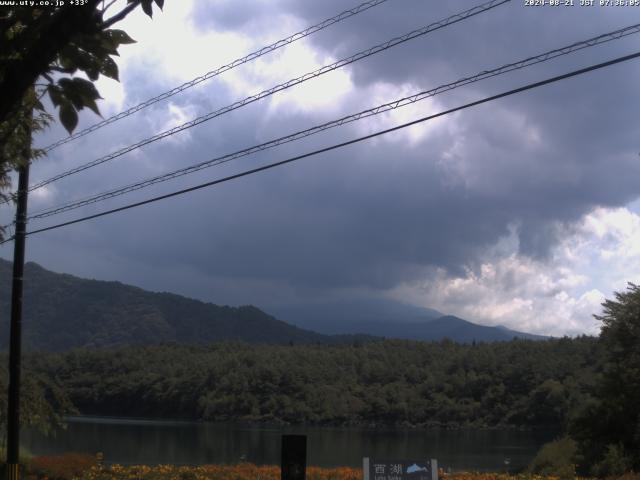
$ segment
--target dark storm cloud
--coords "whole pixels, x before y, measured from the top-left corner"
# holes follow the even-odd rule
[[[542,179],[531,178],[531,171],[520,173],[512,156],[523,153],[509,136],[492,139],[494,125],[468,136],[471,150],[478,156],[467,160],[481,169],[494,167],[504,177],[488,178],[488,187],[443,182],[447,162],[441,156],[456,139],[443,134],[415,149],[398,142],[352,148],[226,185],[216,189],[126,214],[92,227],[105,232],[90,239],[100,249],[114,248],[126,257],[167,270],[184,264],[203,274],[214,272],[216,276],[280,282],[319,288],[362,287],[385,289],[423,274],[428,267],[439,266],[458,274],[486,248],[508,233],[507,226],[514,221],[521,221],[524,241],[538,242],[552,219],[564,216],[562,209],[575,208],[572,204],[555,200],[559,186],[546,184]],[[214,130],[231,144],[245,142],[250,118],[241,122],[230,121],[198,130],[193,139],[196,143]],[[286,131],[305,123],[305,119],[293,117]],[[545,201],[555,210],[542,216]],[[479,163],[490,154],[493,161],[489,166]],[[268,154],[273,161],[288,155]],[[110,235],[113,230],[126,234]],[[470,118],[471,125],[481,120]],[[464,118],[457,118],[465,128]]]
[[[633,22],[629,15],[630,10],[596,7],[526,8],[523,1],[514,1],[437,31],[351,66],[355,81],[360,85],[378,81],[411,82],[421,86],[448,79],[448,75],[470,74],[485,69],[612,30]],[[307,38],[314,46],[336,58],[341,58],[471,8],[482,3],[465,0],[442,2],[425,2],[417,0],[392,0],[333,26]],[[268,10],[264,8],[264,2],[256,0],[240,4],[228,2],[198,2],[194,12],[194,23],[204,30],[211,28],[225,29],[231,9],[236,9],[236,17],[243,17],[245,22],[262,23],[268,30],[269,21],[284,13],[298,17],[302,29],[356,4],[335,0],[323,2],[302,2],[291,0],[272,1]]]
[[[436,266],[456,275],[478,262],[484,252],[517,225],[521,252],[543,259],[563,230],[597,205],[612,206],[624,205],[640,195],[639,125],[636,119],[639,65],[628,64],[465,111],[427,128],[427,136],[411,143],[405,134],[348,148],[211,189],[100,220],[33,237],[30,251],[35,259],[59,269],[87,274],[87,264],[118,279],[112,265],[130,266],[145,273],[127,275],[143,284],[225,301],[219,291],[207,295],[206,278],[217,288],[228,278],[238,298],[251,302],[272,285],[323,290],[342,288],[387,289],[425,275]],[[420,90],[626,25],[628,14],[616,9],[534,9],[513,3],[351,66],[354,96],[376,83],[409,84]],[[337,113],[270,112],[265,101],[200,126],[169,142],[163,141],[89,173],[81,179],[57,184],[58,201],[85,195],[219,155],[334,118]],[[472,6],[465,1],[434,3],[393,0],[308,39],[316,49],[336,59]],[[310,25],[347,7],[335,0],[324,2],[196,2],[194,17],[199,28],[239,30],[248,34],[256,29],[276,30],[269,21],[286,12],[300,18],[301,25]],[[436,98],[438,110],[630,51],[635,38],[570,57]],[[78,164],[73,157],[79,150],[90,159],[160,130],[157,116],[171,116],[168,105],[158,105],[143,115],[114,125],[104,136],[65,147],[35,175],[45,177],[65,165]],[[182,179],[126,198],[140,199],[349,138],[362,132],[351,126],[271,152]],[[174,99],[189,115],[198,115],[238,99],[220,81]],[[163,82],[134,69],[126,93],[133,99],[168,88]],[[375,105],[350,96],[342,106],[344,114]]]

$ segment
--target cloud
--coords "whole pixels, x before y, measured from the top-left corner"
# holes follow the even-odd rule
[[[375,296],[390,295],[475,320],[545,333],[596,332],[590,316],[601,300],[636,275],[630,266],[637,265],[637,215],[625,207],[640,196],[640,165],[638,159],[640,128],[634,103],[640,72],[638,63],[629,63],[467,110],[362,143],[185,196],[29,238],[30,258],[60,271],[134,282],[144,287],[174,291],[218,302],[276,304],[303,294],[308,298],[360,291]],[[32,209],[40,209],[200,162],[566,44],[626,25],[627,9],[534,9],[514,2],[245,107],[50,186],[32,199]],[[139,13],[122,26],[139,42],[122,48],[121,87],[105,84],[103,111],[111,113],[159,93],[345,9],[344,2],[254,1],[246,2],[172,2],[151,21]],[[32,180],[42,179],[234,102],[370,46],[470,7],[461,1],[433,4],[409,0],[386,3],[194,88],[59,149],[33,167]],[[378,117],[370,118],[117,199],[33,224],[34,228],[169,192],[367,134],[550,76],[626,53],[637,39],[631,37],[448,93]],[[57,127],[37,140],[40,145],[56,139],[62,133]],[[82,126],[97,120],[82,114]]]
[[[467,270],[464,275],[452,276],[442,269],[437,270],[419,284],[406,284],[396,289],[395,296],[402,298],[411,297],[413,301],[468,318],[474,318],[491,325],[505,325],[523,331],[557,335],[598,334],[600,325],[592,316],[601,312],[601,303],[616,291],[624,291],[628,282],[638,282],[640,262],[640,216],[626,208],[605,209],[597,208],[572,227],[572,232],[565,232],[560,242],[554,246],[552,254],[545,262],[517,254],[517,236],[514,227],[511,233],[485,255],[484,260],[477,268]]]

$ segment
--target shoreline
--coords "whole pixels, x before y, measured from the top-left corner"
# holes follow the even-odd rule
[[[406,422],[396,424],[392,423],[359,421],[351,422],[321,422],[293,423],[275,420],[258,421],[243,419],[227,419],[213,420],[174,418],[129,417],[89,414],[67,415],[63,417],[64,422],[75,423],[117,424],[130,425],[161,425],[165,426],[194,425],[233,425],[248,428],[270,428],[287,429],[316,428],[339,429],[343,428],[384,431],[403,430],[443,430],[450,431],[463,430],[486,431],[496,431],[500,430],[529,432],[551,430],[558,430],[557,425],[541,425],[533,426],[511,425],[482,425],[450,423],[445,424],[433,422],[434,423],[414,424]]]

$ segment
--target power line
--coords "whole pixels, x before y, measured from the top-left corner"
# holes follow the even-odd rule
[[[160,133],[134,144],[80,166],[67,171],[31,186],[28,191],[35,190],[60,179],[114,159],[126,153],[166,137],[195,126],[219,116],[301,83],[383,51],[410,40],[484,12],[510,1],[511,0],[492,0],[485,3],[408,33],[399,37],[395,37],[387,41],[321,68],[288,81],[232,104]]]
[[[74,168],[28,187],[30,192],[66,177],[93,167],[116,158],[136,149],[179,132],[190,128],[244,106],[306,81],[391,48],[395,46],[479,14],[511,1],[512,0],[491,0],[487,2],[401,36],[393,38],[385,42],[323,67],[236,102],[232,104],[160,133],[134,144],[80,166]]]
[[[369,0],[351,9],[342,12],[315,25],[284,38],[220,67],[206,73],[170,90],[160,94],[104,120],[99,122],[76,133],[53,143],[42,149],[47,153],[58,147],[131,115],[160,101],[167,99],[187,89],[237,67],[299,40],[339,22],[379,5],[388,0]]]
[[[496,68],[478,73],[438,87],[396,100],[353,114],[282,137],[193,165],[82,199],[73,201],[62,205],[37,212],[29,216],[29,220],[44,218],[129,193],[143,188],[228,162],[261,151],[310,136],[332,128],[344,125],[355,121],[399,108],[472,83],[540,63],[587,48],[591,47],[640,32],[640,24],[636,24],[553,50]]]
[[[364,136],[309,152],[293,157],[222,178],[170,193],[84,217],[31,231],[25,234],[31,235],[48,231],[108,215],[198,190],[273,168],[309,157],[341,148],[409,127],[433,119],[472,107],[546,85],[559,81],[640,57],[640,51],[635,53],[617,58],[609,61],[593,65],[564,74],[533,83],[514,89],[441,112],[427,116]],[[10,238],[0,243],[0,245],[6,243],[14,238]]]

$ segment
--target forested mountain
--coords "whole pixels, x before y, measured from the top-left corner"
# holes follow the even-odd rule
[[[523,340],[467,345],[446,341],[432,343],[392,340],[349,345],[304,345],[284,346],[223,343],[206,346],[180,346],[124,347],[109,349],[84,349],[55,354],[32,355],[25,359],[25,365],[60,385],[83,414],[260,422],[373,425],[514,426],[552,426],[561,428],[586,400],[596,378],[597,367],[603,351],[594,337],[536,342]]]
[[[350,336],[328,336],[305,330],[278,320],[253,306],[233,307],[210,304],[169,293],[154,293],[120,283],[82,279],[71,275],[54,273],[34,263],[26,263],[25,271],[23,337],[24,348],[57,351],[78,347],[155,344],[172,342],[191,344],[201,344],[224,340],[240,340],[252,343],[331,343],[355,340]],[[11,263],[0,259],[0,343],[5,349],[8,344],[9,327]],[[359,336],[359,340],[366,340],[366,336]]]
[[[369,324],[400,323],[423,323],[444,316],[444,314],[436,310],[414,306],[386,298],[373,298],[369,297],[337,300],[313,301],[303,303],[274,306],[267,308],[270,312],[283,321],[324,334],[336,334],[353,333],[354,330],[361,331]]]
[[[386,300],[366,301],[303,305],[292,307],[281,307],[272,309],[278,318],[298,326],[325,334],[351,334],[364,333],[380,337],[425,341],[437,341],[446,338],[463,343],[501,341],[508,341],[517,338],[536,340],[544,340],[548,337],[520,332],[503,327],[491,327],[476,324],[455,316],[443,314],[435,310],[416,307]]]
[[[447,338],[460,342],[511,340],[515,337],[534,339],[546,338],[501,328],[477,325],[454,316],[443,316],[440,312],[384,300],[360,302],[345,302],[328,305],[311,305],[304,308],[282,308],[275,311],[286,323],[253,306],[233,307],[215,305],[169,293],[155,293],[121,283],[83,279],[70,275],[51,272],[30,261],[25,267],[23,342],[26,349],[58,351],[76,347],[83,347],[169,343],[203,344],[223,340],[239,340],[251,343],[325,343],[329,344],[358,341],[365,342],[380,337],[435,341]],[[0,350],[8,344],[10,300],[11,263],[0,259]]]

